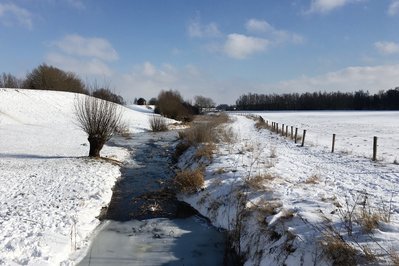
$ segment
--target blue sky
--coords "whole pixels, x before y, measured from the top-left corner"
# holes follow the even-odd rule
[[[266,93],[280,93],[314,91],[341,91],[368,90],[373,93],[399,86],[399,0],[215,0],[112,0],[0,0],[0,72],[11,73],[21,77],[43,62],[78,74],[85,80],[95,79],[108,82],[115,91],[130,101],[136,97],[155,98],[161,90],[179,90],[185,99],[191,99],[196,95],[211,97],[218,103],[233,103],[241,94],[249,92]]]

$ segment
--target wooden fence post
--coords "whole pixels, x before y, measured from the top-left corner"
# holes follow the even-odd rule
[[[334,153],[335,146],[335,142],[336,134],[333,134],[332,143],[332,148],[331,152]]]
[[[284,129],[285,125],[283,123],[282,126],[281,135],[284,136]]]
[[[305,146],[304,145],[306,133],[306,130],[303,130],[303,134],[301,147]]]
[[[279,125],[280,124],[276,123],[276,132],[278,135],[279,131]]]
[[[288,124],[286,127],[285,136],[288,137]]]
[[[297,142],[297,136],[298,128],[296,128],[295,131],[295,137],[294,138],[296,144]]]
[[[378,137],[374,136],[373,143],[373,161],[376,161],[377,159],[377,138]]]
[[[293,139],[293,126],[291,126],[291,139]]]

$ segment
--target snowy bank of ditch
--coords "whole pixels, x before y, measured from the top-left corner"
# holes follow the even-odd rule
[[[373,263],[383,265],[398,264],[399,228],[399,165],[375,163],[367,159],[341,153],[331,154],[315,147],[300,147],[292,142],[265,129],[257,130],[253,120],[239,116],[232,116],[233,122],[222,126],[231,129],[230,141],[217,143],[211,160],[199,159],[198,154],[201,145],[187,149],[180,158],[177,165],[182,170],[204,168],[205,183],[202,189],[190,194],[181,194],[180,198],[189,203],[203,215],[210,218],[213,224],[231,231],[231,240],[236,250],[244,256],[246,265],[348,265]]]
[[[65,92],[9,89],[0,89],[0,251],[0,265],[73,265],[83,256],[92,235],[99,222],[97,218],[102,207],[108,205],[112,195],[112,188],[121,174],[119,165],[103,159],[87,159],[88,143],[86,134],[78,128],[74,121],[74,101],[77,94]],[[127,108],[123,107],[123,119],[128,126],[131,133],[142,132],[149,129],[148,119],[152,114],[137,107]],[[125,149],[108,146],[104,146],[101,156],[123,162],[129,155]]]

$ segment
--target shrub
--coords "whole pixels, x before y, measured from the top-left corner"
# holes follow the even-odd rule
[[[180,192],[187,193],[192,193],[197,191],[204,186],[204,178],[203,169],[197,168],[199,169],[191,170],[184,170],[180,172],[177,173],[174,179],[177,188]]]
[[[155,109],[156,113],[158,113],[164,116],[169,118],[178,120],[188,122],[192,120],[194,114],[198,114],[198,110],[196,111],[196,109],[188,103],[183,101],[182,97],[178,91],[168,90],[170,91],[161,91],[159,95],[158,94],[158,99],[157,104]]]
[[[72,92],[83,93],[87,94],[87,91],[83,82],[77,75],[71,72],[66,72],[62,70],[55,67],[44,64],[40,65],[27,75],[26,79],[23,85],[23,87],[27,89],[48,90],[67,91]]]
[[[150,127],[153,132],[156,132],[167,131],[168,129],[166,122],[164,118],[160,116],[153,115],[149,120],[150,124]]]
[[[88,135],[88,140],[90,144],[89,157],[100,157],[100,152],[103,146],[113,135],[120,126],[122,113],[117,104],[89,96],[84,95],[76,98],[75,101],[75,114],[78,126]]]
[[[110,91],[109,86],[105,86],[107,87],[97,89],[91,92],[91,95],[94,97],[112,102],[123,105],[125,104],[125,101],[122,96],[116,94]]]

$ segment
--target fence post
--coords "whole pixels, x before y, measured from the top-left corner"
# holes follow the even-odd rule
[[[333,134],[332,143],[332,148],[331,153],[334,153],[335,146],[335,142],[336,134]]]
[[[374,136],[373,143],[373,161],[376,161],[377,159],[377,138],[378,137]]]
[[[305,146],[304,145],[306,133],[306,130],[303,130],[303,134],[301,147]]]
[[[283,123],[282,126],[281,135],[284,136],[284,129],[285,125]]]
[[[279,131],[279,125],[280,124],[276,123],[276,132],[278,135]]]
[[[297,142],[297,136],[298,128],[296,128],[295,131],[295,137],[294,138],[296,144]]]
[[[288,124],[286,127],[285,136],[288,137]]]
[[[291,126],[291,139],[293,139],[293,126]]]

